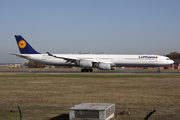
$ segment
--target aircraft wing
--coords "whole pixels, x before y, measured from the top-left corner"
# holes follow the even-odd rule
[[[89,60],[93,62],[94,63],[105,63],[114,64],[114,63],[107,61],[102,61],[89,59],[82,59],[71,57],[57,56],[54,55],[48,52],[47,53],[48,55],[56,58],[67,60],[67,62],[71,62],[71,63],[82,60]]]
[[[48,52],[47,53],[48,55],[53,57],[63,59],[68,61],[66,62],[74,62],[80,60],[80,59],[72,57],[68,57],[60,56],[56,56]]]
[[[29,57],[29,55],[25,54],[19,54],[13,53],[9,53],[7,54],[15,55],[22,58],[28,59]]]

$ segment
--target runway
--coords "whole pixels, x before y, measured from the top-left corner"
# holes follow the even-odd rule
[[[149,69],[151,70],[147,69],[146,70],[142,69],[127,69],[119,68],[116,70],[96,70],[93,72],[81,72],[80,69],[39,69],[31,68],[33,69],[28,68],[24,69],[24,68],[22,69],[15,69],[1,70],[0,73],[1,74],[180,74],[180,70],[173,70],[175,69],[169,70],[161,70],[161,72],[159,73],[157,73],[157,70],[155,69]]]

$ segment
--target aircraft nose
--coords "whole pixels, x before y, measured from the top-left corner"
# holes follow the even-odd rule
[[[175,62],[172,60],[169,62],[172,64]]]

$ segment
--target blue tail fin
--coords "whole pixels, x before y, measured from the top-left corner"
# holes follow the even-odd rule
[[[17,43],[18,46],[21,53],[22,54],[41,54],[39,53],[33,49],[25,39],[20,35],[15,35],[15,36]]]

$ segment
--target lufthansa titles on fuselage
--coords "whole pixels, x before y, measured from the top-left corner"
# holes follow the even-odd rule
[[[155,56],[139,56],[139,58],[140,58],[143,59],[141,58],[152,59],[157,59],[159,57]]]

